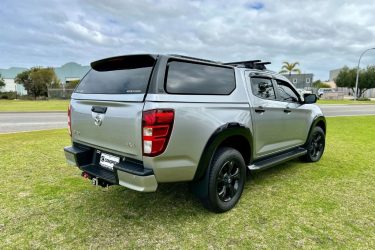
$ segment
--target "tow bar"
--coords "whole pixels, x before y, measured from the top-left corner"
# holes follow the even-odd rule
[[[82,177],[86,179],[90,179],[92,184],[92,185],[96,186],[107,187],[107,188],[112,185],[113,185],[113,184],[106,181],[102,179],[96,177],[86,172],[82,172],[81,175]]]
[[[98,178],[94,177],[93,179],[92,177],[92,185],[97,186],[98,186],[99,181]]]

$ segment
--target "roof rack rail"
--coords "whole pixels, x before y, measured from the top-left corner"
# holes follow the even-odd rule
[[[221,63],[219,62],[210,60],[204,59],[193,57],[187,56],[176,54],[170,54],[170,56],[184,58],[184,59],[188,59],[200,61],[214,63]]]
[[[264,66],[272,63],[270,62],[256,62],[255,64],[255,68],[257,69],[264,70],[266,69],[266,66]]]
[[[247,68],[253,69],[264,70],[266,69],[266,66],[264,66],[272,63],[270,62],[263,62],[260,60],[252,60],[248,61],[244,61],[234,62],[224,63],[224,65],[241,66]]]

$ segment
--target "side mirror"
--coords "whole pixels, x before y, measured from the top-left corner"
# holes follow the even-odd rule
[[[304,104],[312,104],[317,102],[317,96],[314,94],[305,94],[303,95],[304,99]]]

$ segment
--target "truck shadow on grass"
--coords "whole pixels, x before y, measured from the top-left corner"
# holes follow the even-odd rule
[[[115,214],[121,218],[127,219],[139,217],[147,218],[149,220],[159,220],[161,215],[164,220],[174,220],[178,217],[183,218],[204,214],[213,214],[206,210],[198,199],[190,192],[188,183],[166,183],[159,185],[157,192],[151,193],[141,193],[118,186],[113,186],[108,189],[99,187],[94,187],[80,199],[86,200],[85,205],[91,211],[98,214],[103,213],[107,213]],[[246,193],[244,192],[241,199],[248,199],[252,194],[252,189],[256,189],[257,192],[267,188],[268,183],[275,181],[282,175],[293,175],[294,171],[298,164],[298,160],[282,164],[261,172],[251,174],[247,179],[245,186]],[[108,209],[103,210],[104,206]]]

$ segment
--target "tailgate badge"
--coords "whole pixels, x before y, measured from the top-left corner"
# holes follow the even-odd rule
[[[94,119],[95,125],[100,126],[101,126],[103,118],[101,114],[100,116],[99,114],[95,116]]]

